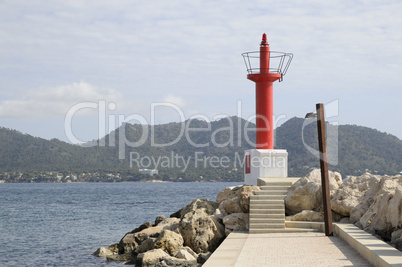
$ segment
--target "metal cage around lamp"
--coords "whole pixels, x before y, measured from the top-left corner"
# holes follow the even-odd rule
[[[269,66],[268,73],[276,73],[281,74],[281,79],[280,77],[279,82],[283,80],[283,77],[286,73],[288,69],[293,57],[292,53],[277,52],[273,51],[268,51],[269,55],[269,62],[270,60]],[[248,74],[256,74],[264,72],[260,65],[260,59],[261,51],[255,51],[249,52],[242,53],[243,58],[246,65],[247,70]]]

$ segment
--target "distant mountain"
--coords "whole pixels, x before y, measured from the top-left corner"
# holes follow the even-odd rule
[[[251,131],[255,125],[237,117],[231,117],[209,123],[198,120],[152,126],[135,124],[126,124],[100,140],[95,141],[82,146],[68,144],[57,139],[47,140],[35,137],[5,128],[0,128],[0,172],[41,172],[45,171],[72,172],[123,172],[138,173],[138,169],[158,167],[159,172],[158,179],[191,181],[200,180],[241,180],[243,151],[253,147],[255,140],[255,132]],[[380,174],[395,174],[402,171],[402,141],[396,137],[370,128],[353,125],[342,125],[337,127],[328,123],[327,128],[329,157],[333,164],[329,166],[331,170],[339,171],[344,175],[357,175],[367,171]],[[275,148],[287,149],[289,156],[289,176],[300,176],[319,166],[319,160],[310,151],[318,150],[316,123],[307,124],[306,120],[294,117],[278,127],[275,134],[276,141]]]
[[[370,128],[354,125],[341,125],[337,127],[327,123],[327,137],[329,160],[336,161],[336,156],[338,161],[337,165],[333,165],[329,164],[329,168],[334,171],[338,171],[343,175],[358,175],[368,171],[374,174],[397,174],[402,171],[402,141],[395,136]],[[319,161],[306,148],[302,140],[302,132],[304,137],[304,142],[314,149],[318,150],[318,139],[316,123],[312,123],[303,128],[304,119],[294,117],[287,121],[278,128],[276,132],[276,147],[281,148],[287,148],[289,155],[289,173],[294,175],[305,174],[308,169],[315,168],[319,168]]]

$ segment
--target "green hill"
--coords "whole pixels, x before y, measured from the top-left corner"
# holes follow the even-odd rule
[[[402,171],[402,141],[395,136],[370,128],[354,125],[341,125],[337,127],[332,125],[327,125],[327,136],[328,154],[329,160],[334,159],[337,155],[337,165],[329,164],[329,170],[338,171],[343,175],[359,175],[367,171],[376,174],[387,174],[391,175],[396,174]],[[302,140],[302,130],[305,120],[300,118],[292,118],[279,127],[276,132],[276,147],[281,148],[287,148],[289,155],[289,174],[296,175],[304,174],[312,168],[319,168],[319,161],[305,147]],[[318,141],[316,123],[311,123],[305,127],[303,133],[305,143],[318,151]],[[336,131],[338,143],[334,142]]]
[[[69,144],[56,139],[47,140],[0,127],[0,173],[20,172],[31,173],[45,172],[78,173],[97,173],[90,178],[82,178],[83,180],[102,179],[110,173],[116,174],[112,180],[135,180],[144,179],[144,175],[138,175],[138,169],[157,167],[159,172],[158,179],[175,181],[218,180],[231,181],[242,180],[242,165],[243,151],[253,147],[255,132],[243,128],[253,129],[255,125],[237,117],[231,117],[209,123],[198,120],[152,126],[135,124],[126,124],[102,139],[81,146]],[[380,174],[396,174],[402,171],[402,141],[396,137],[370,128],[353,125],[341,125],[337,127],[328,123],[327,127],[328,139],[328,150],[330,161],[330,169],[338,171],[345,175],[357,175],[368,171]],[[303,128],[304,119],[294,117],[278,127],[275,134],[276,141],[275,148],[287,149],[289,156],[289,176],[300,176],[319,166],[319,160],[308,149],[313,151],[318,149],[316,123],[310,123]]]

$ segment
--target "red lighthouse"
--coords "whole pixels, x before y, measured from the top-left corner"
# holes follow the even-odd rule
[[[266,34],[264,32],[260,46],[260,51],[243,53],[243,57],[246,64],[248,73],[247,78],[256,83],[256,149],[252,150],[246,151],[245,174],[245,182],[251,184],[256,184],[258,178],[281,177],[287,177],[287,154],[286,150],[274,150],[273,100],[273,83],[278,80],[282,81],[283,77],[286,73],[292,59],[293,55],[289,53],[276,52],[270,51],[270,47],[267,40]],[[283,166],[278,166],[276,159],[282,158],[285,157]],[[261,163],[257,166],[251,166],[251,161]],[[267,167],[267,160],[272,164]]]

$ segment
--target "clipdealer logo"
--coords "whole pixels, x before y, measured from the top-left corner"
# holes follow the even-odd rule
[[[65,117],[64,126],[66,136],[71,143],[82,144],[87,147],[100,146],[118,147],[118,159],[125,160],[128,154],[130,167],[147,168],[156,167],[178,168],[185,172],[190,166],[201,167],[244,168],[244,158],[238,152],[234,153],[232,158],[227,157],[208,156],[203,152],[197,151],[197,148],[213,147],[230,147],[247,145],[251,147],[256,147],[255,142],[249,138],[251,132],[264,129],[251,128],[250,123],[256,119],[256,115],[248,117],[242,126],[242,108],[241,101],[237,101],[237,113],[235,118],[225,114],[219,114],[211,118],[202,114],[193,115],[187,118],[179,106],[166,102],[158,102],[150,104],[150,120],[139,114],[108,114],[108,112],[116,110],[117,105],[112,102],[108,103],[104,99],[97,102],[84,102],[78,103],[70,108]],[[179,131],[172,141],[164,143],[158,142],[155,132],[156,112],[158,108],[167,108],[178,114],[181,122]],[[76,136],[72,121],[78,112],[85,110],[96,110],[98,114],[98,141],[85,143]],[[326,120],[332,127],[327,129],[328,163],[336,166],[338,162],[338,124],[339,104],[337,99],[325,105],[326,113]],[[184,138],[194,149],[194,154],[186,157],[173,152],[169,155],[155,157],[128,151],[127,148],[137,148],[149,142],[150,146],[160,148],[172,146]],[[319,158],[319,151],[305,141],[305,128],[316,120],[306,118],[303,123],[301,131],[302,141],[305,148],[316,157]],[[130,141],[127,136],[125,124],[134,123],[141,125],[141,136],[134,141]],[[198,132],[208,134],[211,138],[202,142],[192,139],[192,134]],[[227,119],[227,126],[216,129],[211,129],[211,122],[221,119]],[[274,129],[282,121],[288,118],[285,114],[274,116]],[[190,123],[196,119],[206,122],[206,127],[195,127]],[[265,162],[259,162],[256,158],[253,165],[281,164],[271,162],[265,158]],[[224,140],[219,139],[219,133],[228,133],[228,138]],[[120,126],[118,132],[116,137],[116,126]],[[107,132],[109,138],[106,140]]]

